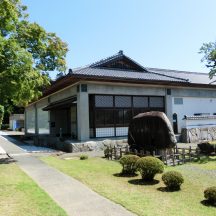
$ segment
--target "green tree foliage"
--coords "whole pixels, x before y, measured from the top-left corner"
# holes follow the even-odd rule
[[[1,104],[0,107],[0,130],[1,128],[1,127],[4,115],[4,108]]]
[[[212,42],[208,43],[204,43],[202,47],[200,48],[200,52],[198,52],[204,55],[201,61],[204,62],[205,62],[207,68],[208,67],[210,69],[209,76],[212,80],[213,77],[216,73],[216,42]]]
[[[0,104],[4,105],[9,103],[20,106],[25,106],[28,102],[38,98],[40,96],[43,89],[51,83],[47,72],[55,70],[62,72],[66,71],[66,66],[65,57],[68,50],[66,43],[62,42],[62,40],[53,33],[46,32],[41,26],[36,23],[32,23],[28,21],[28,15],[26,12],[27,7],[22,5],[20,0],[0,0],[0,96]]]

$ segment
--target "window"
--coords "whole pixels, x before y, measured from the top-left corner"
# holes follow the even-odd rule
[[[149,106],[152,107],[159,108],[163,108],[164,106],[164,101],[163,97],[150,97],[149,100],[149,104],[150,102]]]
[[[95,117],[96,128],[97,127],[104,127],[113,126],[114,124],[114,116],[113,118],[114,113],[113,110],[100,109],[102,110],[97,110]]]
[[[183,98],[174,98],[174,104],[178,105],[182,105],[183,103]]]
[[[133,106],[136,108],[148,107],[148,97],[133,97]]]
[[[131,105],[131,96],[115,96],[115,107],[131,107],[132,103]]]
[[[130,122],[130,121],[132,118],[132,110],[130,109],[119,109],[115,111],[115,120],[116,126],[120,127],[121,126],[128,126]]]
[[[160,96],[134,96],[112,95],[89,95],[89,111],[90,127],[90,131],[91,137],[97,137],[116,136],[127,135],[127,128],[132,118],[138,114],[150,111],[164,111],[164,97]]]
[[[113,96],[97,95],[95,97],[95,107],[113,107]]]

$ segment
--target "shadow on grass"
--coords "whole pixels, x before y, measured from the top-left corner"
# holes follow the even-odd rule
[[[176,189],[170,189],[166,187],[161,187],[157,188],[158,191],[165,192],[176,192],[182,190],[180,188]]]
[[[135,177],[139,175],[137,174],[130,174],[120,173],[116,173],[114,174],[113,175],[113,176],[118,177]]]
[[[216,208],[216,202],[215,204],[210,202],[207,200],[202,200],[200,203],[205,206],[209,207],[213,207]]]
[[[8,164],[16,162],[17,161],[12,158],[1,158],[0,160],[0,164]]]
[[[192,162],[199,164],[204,164],[210,162],[216,162],[216,156],[206,156],[204,155],[202,156],[198,159],[197,159]]]
[[[154,180],[150,181],[144,181],[141,179],[131,179],[133,180],[129,180],[128,183],[135,185],[155,185],[159,183],[159,180],[152,179]]]

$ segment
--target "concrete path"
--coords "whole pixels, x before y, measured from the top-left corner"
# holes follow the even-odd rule
[[[66,211],[68,215],[77,216],[130,216],[135,215],[128,211],[121,206],[112,202],[96,193],[83,184],[76,180],[47,165],[35,157],[30,155],[26,153],[21,149],[12,143],[15,140],[7,140],[6,136],[4,137],[0,136],[0,146],[5,149],[8,154],[12,153],[14,158],[23,171],[27,173],[41,188],[47,192],[50,196],[54,200]]]

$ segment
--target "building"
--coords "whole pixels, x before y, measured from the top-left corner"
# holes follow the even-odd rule
[[[11,114],[9,118],[9,128],[14,131],[17,130],[22,130],[24,127],[24,119],[25,121],[24,116],[24,114]]]
[[[27,135],[38,136],[46,135],[53,136],[68,136],[80,140],[87,140],[91,138],[122,136],[126,136],[129,122],[132,117],[141,112],[156,110],[165,112],[172,123],[176,133],[181,133],[181,130],[184,126],[184,116],[213,115],[216,113],[216,84],[209,79],[208,74],[204,73],[200,73],[150,68],[144,67],[125,55],[122,50],[115,55],[84,67],[79,68],[74,70],[70,69],[68,74],[54,82],[49,88],[45,90],[42,97],[38,100],[28,105],[25,110],[25,132]]]

